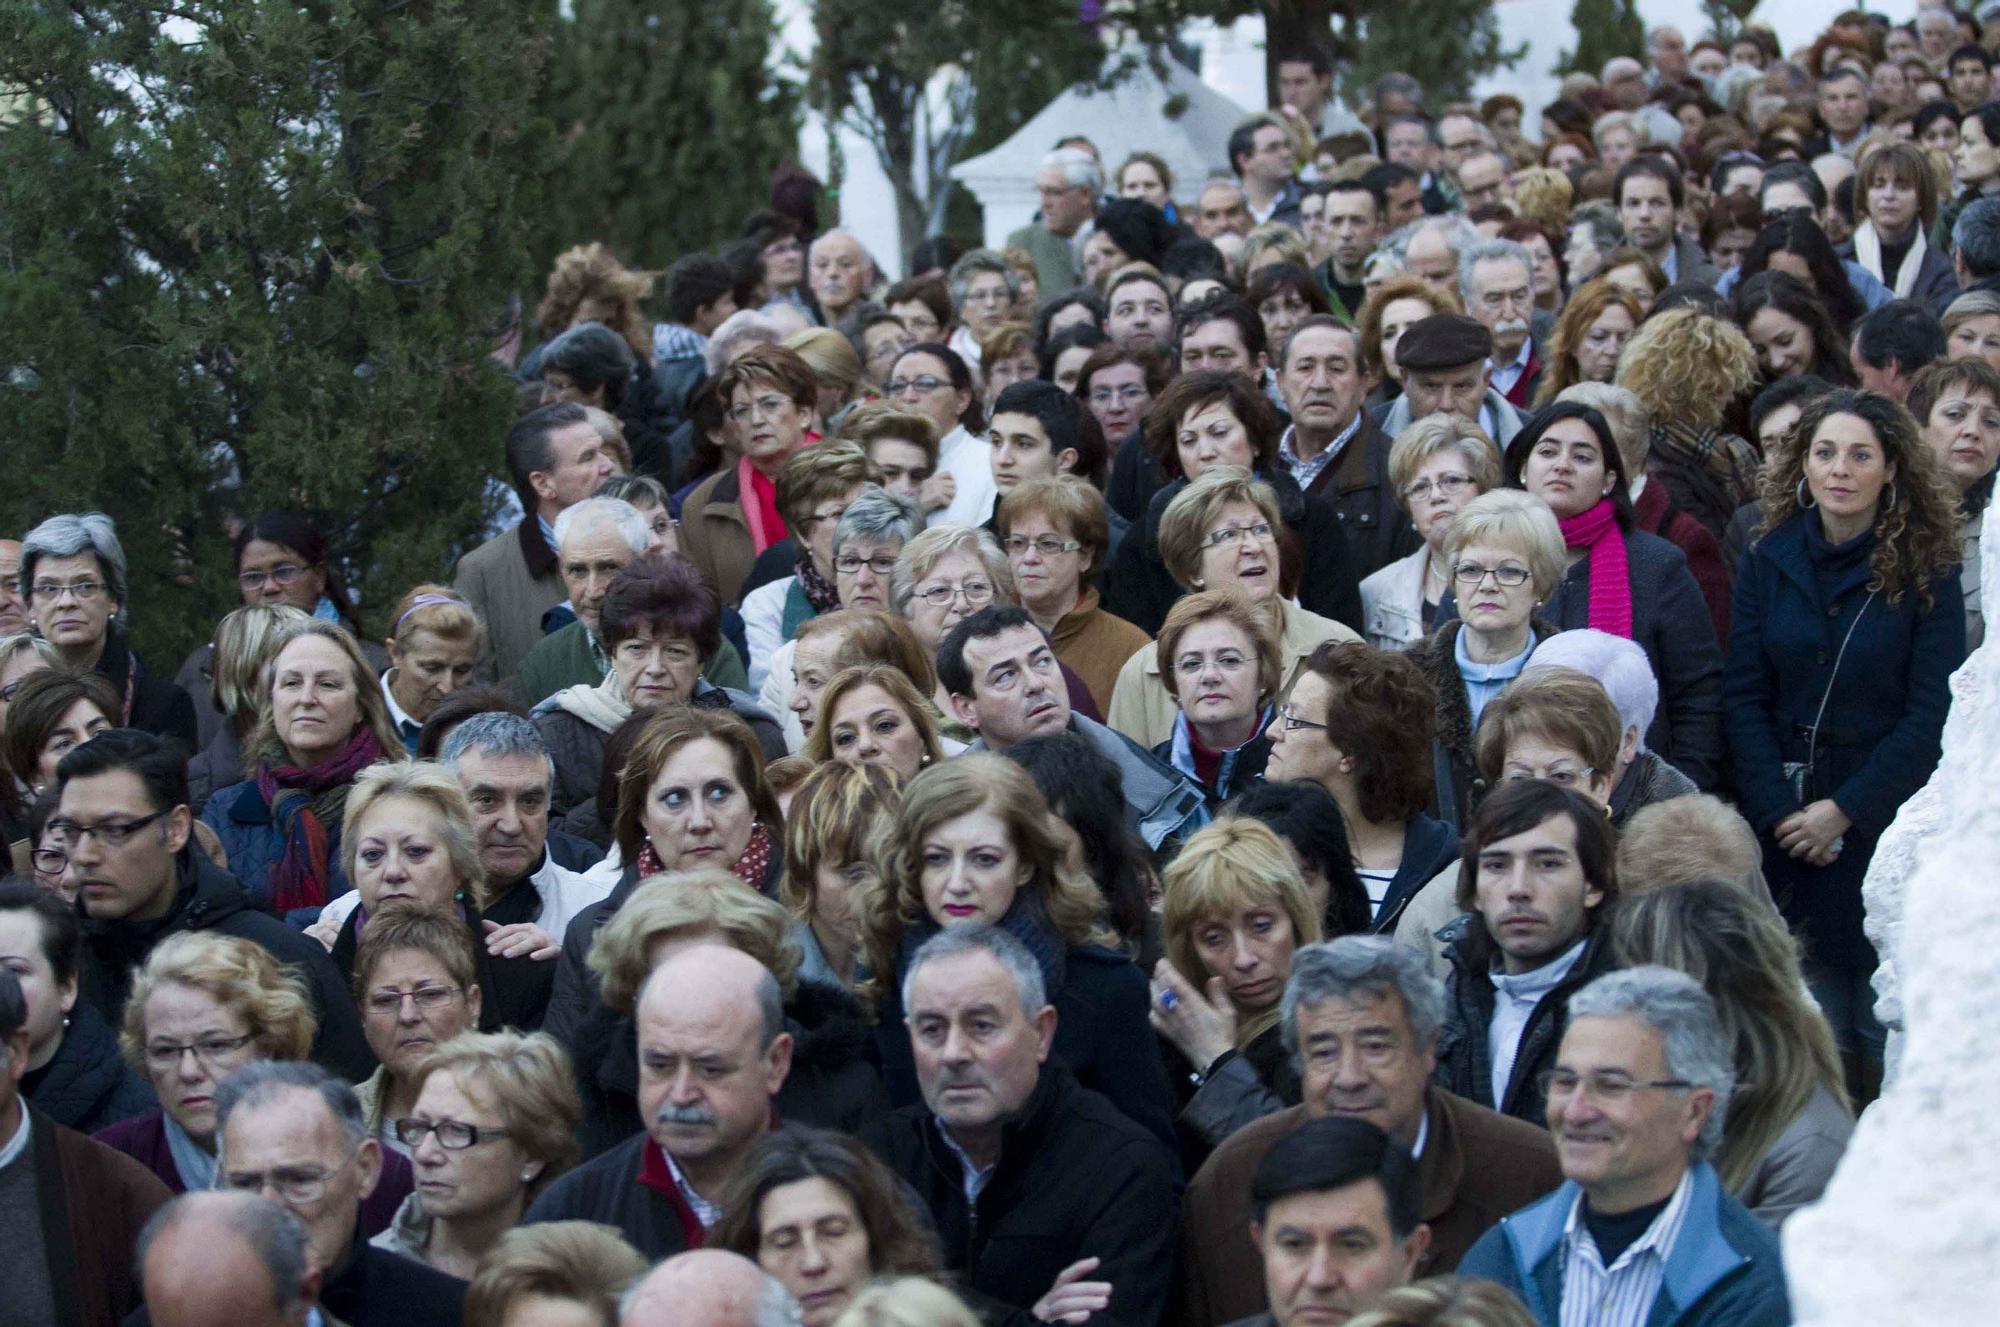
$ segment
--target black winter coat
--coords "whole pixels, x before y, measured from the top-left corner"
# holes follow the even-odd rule
[[[844,989],[803,979],[785,1008],[787,1030],[793,1039],[792,1064],[774,1103],[780,1119],[851,1134],[889,1109],[887,1097],[875,1064],[869,1026],[858,1002]],[[644,1128],[636,1100],[639,1080],[634,1016],[620,1015],[600,1004],[591,1009],[577,1035],[573,1058],[584,1111],[579,1137],[585,1159],[606,1152]]]
[[[103,652],[94,671],[109,681],[125,710],[122,725],[179,741],[184,755],[190,757],[200,748],[194,704],[187,692],[173,681],[154,675],[134,653],[123,631],[114,624],[108,628]]]
[[[523,1225],[557,1221],[583,1220],[611,1226],[650,1262],[661,1261],[689,1248],[682,1215],[674,1195],[639,1181],[652,1139],[642,1132],[560,1176],[532,1202],[521,1220]]]
[[[1359,633],[1365,624],[1358,589],[1359,579],[1339,517],[1326,499],[1306,496],[1288,473],[1261,473],[1257,476],[1273,487],[1286,528],[1279,538],[1294,545],[1285,551],[1286,562],[1298,568],[1297,598],[1301,607],[1347,625]],[[1143,538],[1136,528],[1120,545],[1116,562],[1105,578],[1101,607],[1156,636],[1172,606],[1183,592],[1166,568],[1159,546],[1159,525],[1167,507],[1188,481],[1174,480],[1154,494],[1143,518]]]
[[[1066,1069],[1051,1060],[1021,1114],[1003,1127],[999,1156],[975,1207],[966,1203],[961,1162],[941,1135],[931,1110],[920,1104],[897,1111],[865,1128],[863,1137],[923,1200],[940,1238],[944,1259],[988,1327],[1036,1327],[1031,1309],[1063,1269],[1084,1256],[1102,1260],[1093,1277],[1113,1285],[1110,1306],[1091,1320],[1103,1327],[1157,1327],[1167,1304],[1176,1244],[1178,1196],[1167,1149],[1102,1097],[1079,1086]]]
[[[316,940],[255,908],[241,882],[215,865],[198,848],[184,848],[177,861],[179,893],[165,917],[154,922],[91,920],[79,900],[83,937],[79,992],[114,1028],[121,1022],[134,972],[159,942],[182,931],[211,931],[253,941],[304,979],[318,1022],[311,1058],[332,1072],[355,1083],[367,1078],[376,1066],[348,987],[323,946]]]
[[[1358,580],[1415,551],[1422,541],[1389,480],[1388,457],[1393,441],[1364,410],[1356,434],[1347,442],[1341,455],[1321,470],[1306,494],[1329,501],[1345,533],[1354,573]]]
[[[42,1114],[79,1133],[91,1134],[118,1122],[157,1109],[158,1103],[151,1084],[125,1066],[112,1029],[93,1006],[79,999],[71,1012],[58,1052],[42,1069],[30,1072],[21,1084],[29,1103]]]

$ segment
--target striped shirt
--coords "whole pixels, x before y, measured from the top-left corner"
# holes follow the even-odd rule
[[[1580,1193],[1566,1223],[1563,1240],[1564,1257],[1559,1327],[1645,1327],[1664,1280],[1665,1262],[1684,1223],[1691,1201],[1693,1174],[1692,1167],[1683,1176],[1672,1198],[1644,1234],[1625,1250],[1608,1269],[1604,1267],[1598,1249],[1583,1220],[1584,1197]]]

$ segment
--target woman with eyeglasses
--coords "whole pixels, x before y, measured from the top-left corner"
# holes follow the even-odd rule
[[[471,1280],[491,1248],[519,1222],[529,1203],[570,1165],[578,1153],[575,1130],[581,1112],[568,1054],[548,1035],[511,1032],[459,1034],[425,1057],[413,1072],[417,1095],[407,1114],[396,1117],[393,1134],[411,1155],[417,1190],[399,1207],[394,1223],[371,1243],[463,1280]]]
[[[982,529],[950,524],[935,524],[902,546],[891,582],[891,608],[907,619],[924,651],[933,658],[946,633],[961,621],[995,602],[1007,604],[1018,602],[1010,567],[993,536]],[[950,713],[949,698],[940,692],[935,698],[944,713]]]
[[[1143,515],[1143,503],[1160,484],[1157,464],[1144,454],[1140,433],[1156,399],[1165,389],[1172,375],[1161,355],[1151,347],[1126,347],[1103,341],[1087,352],[1076,373],[1073,392],[1099,423],[1107,444],[1117,457],[1121,483],[1113,487],[1109,500],[1121,501],[1119,489],[1128,489],[1135,509],[1124,514],[1132,518]],[[1124,474],[1132,460],[1136,460],[1141,474]]]
[[[1001,500],[995,524],[1023,607],[1047,635],[1058,658],[1084,680],[1100,710],[1109,706],[1119,669],[1131,655],[1149,642],[1145,632],[1102,608],[1095,583],[1109,560],[1112,539],[1108,509],[1099,490],[1073,475],[1022,481]]]
[[[448,1040],[481,1027],[485,993],[478,978],[479,963],[473,935],[463,921],[445,911],[404,902],[381,909],[353,952],[353,987],[369,1044],[380,1065],[358,1088],[369,1130],[383,1143],[385,1151],[408,1155],[410,1148],[397,1135],[394,1123],[408,1114],[417,1097],[417,1067]]]
[[[94,1137],[142,1163],[175,1193],[216,1188],[216,1092],[224,1079],[247,1064],[263,1060],[302,1061],[310,1054],[316,1027],[311,1000],[302,982],[258,944],[212,931],[178,932],[157,945],[135,972],[118,1042],[127,1063],[149,1079],[161,1108],[108,1127]],[[369,1237],[384,1229],[413,1184],[407,1162],[386,1156],[381,1181],[361,1206],[361,1228]]]
[[[981,367],[981,342],[1000,323],[1007,320],[1021,295],[1020,277],[1001,255],[988,249],[973,249],[960,256],[950,269],[947,282],[955,321],[947,344],[975,371]]]
[[[970,368],[958,352],[941,343],[927,340],[907,348],[896,360],[884,388],[886,398],[900,409],[921,413],[931,421],[939,437],[933,481],[950,480],[946,505],[930,512],[930,523],[981,526],[990,518],[997,495],[991,472],[990,447],[985,436],[983,415]],[[938,482],[937,491],[946,492],[947,486]]]
[[[1178,708],[1171,737],[1153,747],[1153,754],[1201,786],[1211,813],[1238,790],[1262,780],[1270,749],[1271,703],[1280,685],[1281,654],[1271,619],[1239,592],[1218,589],[1188,594],[1174,604],[1154,646],[1160,677]]]
[[[128,598],[126,559],[111,518],[99,512],[50,516],[22,538],[18,581],[35,628],[74,667],[95,671],[106,679],[120,700],[114,726],[135,728],[179,741],[185,751],[198,750],[198,727],[191,697],[178,685],[152,673],[132,649],[125,629]]]
[[[1403,650],[1428,635],[1435,627],[1440,603],[1448,596],[1452,584],[1445,548],[1453,517],[1468,501],[1500,485],[1499,450],[1478,425],[1456,414],[1435,413],[1412,422],[1392,443],[1388,465],[1390,481],[1424,546],[1369,575],[1359,586],[1368,643],[1380,649]]]
[[[1297,606],[1280,588],[1288,565],[1279,547],[1283,525],[1279,500],[1271,485],[1236,465],[1222,464],[1211,467],[1192,482],[1178,486],[1156,525],[1160,552],[1171,581],[1184,593],[1227,589],[1239,595],[1268,623],[1278,642],[1280,680],[1294,676],[1299,663],[1324,641],[1359,639],[1347,626]],[[1164,677],[1161,652],[1149,644],[1132,654],[1120,671],[1107,721],[1111,726],[1141,745],[1154,746],[1172,739],[1180,711]]]

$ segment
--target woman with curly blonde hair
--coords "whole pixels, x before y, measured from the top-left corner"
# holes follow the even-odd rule
[[[950,925],[979,920],[1006,929],[1034,953],[1059,1018],[1052,1051],[1080,1079],[1170,1146],[1176,1145],[1162,1062],[1148,1022],[1148,981],[1103,921],[1104,899],[1083,867],[1073,833],[1055,816],[1030,776],[1012,760],[982,752],[929,767],[908,784],[892,833],[876,841],[876,877],[857,896],[864,950],[872,976],[862,993],[877,1009],[877,1040],[892,1101],[900,1106],[920,1100],[900,989],[909,960],[923,942]]]
[[[1599,277],[1584,284],[1573,293],[1563,310],[1550,344],[1547,364],[1533,403],[1537,409],[1552,403],[1567,388],[1581,382],[1610,382],[1616,374],[1622,353],[1645,319],[1640,303],[1626,291]]]
[[[626,268],[603,243],[593,243],[570,248],[557,257],[548,277],[544,295],[536,311],[536,321],[545,339],[550,341],[576,323],[590,321],[601,323],[619,333],[643,363],[652,359],[652,330],[639,302],[650,293],[658,273]],[[525,378],[536,376],[525,361],[519,373]]]
[[[1515,175],[1515,203],[1521,215],[1560,235],[1567,231],[1574,199],[1574,187],[1569,177],[1560,170],[1544,166],[1534,166]]]
[[[874,870],[869,845],[893,823],[905,781],[892,770],[877,764],[852,764],[829,760],[817,764],[799,786],[786,820],[784,875],[777,897],[795,918],[792,933],[802,952],[801,972],[810,977],[847,988],[855,984],[859,944],[856,898]]]
[[[1745,333],[1732,322],[1705,314],[1692,307],[1679,307],[1647,320],[1627,345],[1616,375],[1616,384],[1632,392],[1649,415],[1648,478],[1665,486],[1674,506],[1696,518],[1720,540],[1734,512],[1754,496],[1760,457],[1748,442],[1722,427],[1732,405],[1758,382],[1757,355]]]
[[[1799,444],[1780,453],[1765,470],[1762,486],[1763,527],[1739,567],[1724,685],[1726,730],[1742,810],[1763,841],[1766,879],[1787,918],[1807,942],[1806,976],[1846,1058],[1855,1100],[1865,1102],[1879,1083],[1884,1034],[1872,1011],[1875,952],[1862,930],[1861,883],[1878,838],[1899,807],[1924,784],[1937,764],[1952,672],[1965,657],[1965,620],[1958,577],[1957,498],[1914,421],[1900,403],[1874,392],[1839,388],[1810,401],[1794,429]]]

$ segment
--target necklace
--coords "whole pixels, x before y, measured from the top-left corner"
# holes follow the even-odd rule
[[[1425,598],[1431,598],[1429,591],[1434,581],[1438,592],[1437,598],[1441,598],[1449,580],[1437,564],[1435,558],[1427,559],[1425,585]]]

